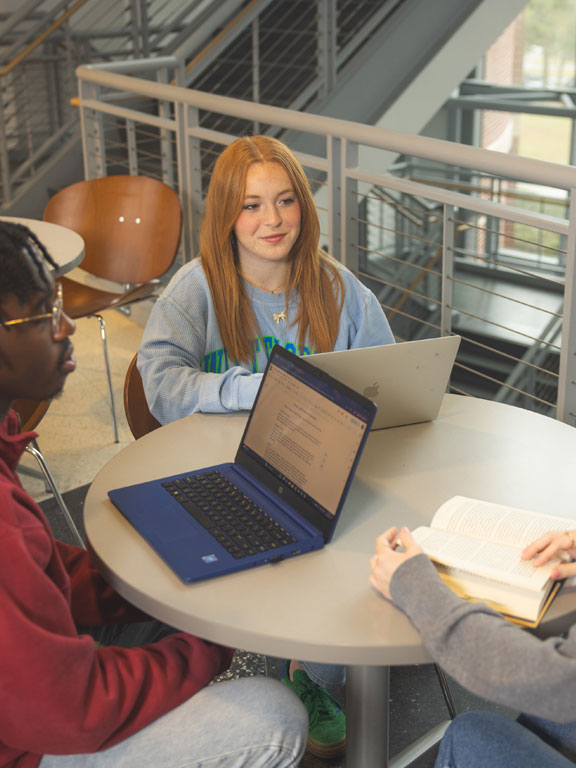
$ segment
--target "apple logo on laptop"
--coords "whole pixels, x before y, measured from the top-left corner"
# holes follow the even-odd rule
[[[364,396],[370,399],[374,399],[378,396],[380,389],[379,383],[376,380],[373,384],[365,388],[363,392]]]

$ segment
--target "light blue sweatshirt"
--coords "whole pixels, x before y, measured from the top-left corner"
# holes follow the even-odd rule
[[[294,294],[286,307],[284,294],[270,294],[259,290],[249,283],[245,284],[261,335],[253,341],[253,357],[249,365],[230,361],[224,349],[208,284],[200,259],[195,259],[178,270],[154,306],[145,329],[138,356],[138,367],[142,375],[147,400],[151,411],[158,421],[165,424],[195,412],[225,412],[250,409],[253,404],[270,351],[276,342],[300,356],[315,352],[308,344],[302,347],[297,344],[298,330],[292,323],[297,313],[298,295]],[[349,270],[338,264],[345,288],[345,299],[334,349],[338,350],[394,343],[392,332],[378,300]],[[279,318],[286,308],[286,320]]]

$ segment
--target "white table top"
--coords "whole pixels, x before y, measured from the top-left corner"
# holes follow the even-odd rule
[[[429,522],[438,505],[453,495],[460,494],[540,511],[576,517],[573,472],[576,449],[575,428],[525,410],[474,398],[446,395],[439,417],[434,422],[372,432],[332,542],[322,551],[193,585],[184,585],[131,527],[107,498],[108,489],[233,459],[247,415],[197,414],[152,432],[114,457],[97,476],[87,495],[84,511],[87,535],[106,577],[120,593],[153,616],[207,639],[264,654],[352,665],[387,665],[429,662],[418,635],[406,617],[372,590],[368,583],[369,561],[377,534],[389,526],[405,524],[412,527]]]
[[[27,226],[38,238],[45,247],[50,255],[58,265],[58,269],[53,271],[54,276],[57,277],[71,270],[80,264],[84,256],[85,243],[82,237],[74,231],[60,225],[36,219],[4,216],[0,216],[0,220]]]

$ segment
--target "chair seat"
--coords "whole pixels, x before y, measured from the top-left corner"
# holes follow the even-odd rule
[[[51,401],[47,400],[40,401],[22,398],[17,400],[12,404],[19,417],[20,427],[20,432],[28,432],[34,430],[44,416],[50,405]]]
[[[99,321],[113,424],[115,442],[119,442],[112,378],[107,348],[104,310],[123,306],[150,296],[160,287],[159,279],[166,274],[174,262],[179,247],[182,221],[182,212],[178,194],[166,184],[153,178],[136,175],[113,175],[75,183],[60,190],[48,201],[42,219],[68,228],[78,233],[84,239],[85,251],[81,266],[85,272],[96,278],[106,280],[121,286],[130,285],[135,287],[120,293],[112,292],[78,282],[66,277],[62,279],[65,312],[74,319],[95,315]]]
[[[140,373],[137,367],[137,352],[130,363],[126,373],[124,385],[124,406],[128,424],[133,435],[136,439],[162,426],[155,418],[150,411],[148,406]]]
[[[143,299],[153,294],[160,284],[159,279],[153,279],[134,287],[123,293],[118,293],[101,290],[67,278],[63,276],[60,280],[63,288],[64,310],[68,316],[74,319],[101,312],[108,308],[112,308]]]

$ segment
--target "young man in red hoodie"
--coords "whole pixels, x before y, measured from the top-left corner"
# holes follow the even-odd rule
[[[55,541],[41,509],[24,491],[16,473],[18,462],[33,433],[20,434],[12,404],[16,398],[49,399],[59,394],[75,365],[70,338],[76,327],[62,310],[61,293],[51,274],[53,261],[29,229],[0,221],[0,613],[0,768],[108,768],[190,766],[296,766],[306,742],[307,714],[297,698],[280,683],[264,678],[246,678],[207,686],[214,676],[228,667],[233,651],[177,631],[154,643],[135,648],[96,647],[91,636],[77,632],[78,625],[101,626],[145,621],[149,618],[121,598],[102,579],[85,550]]]

